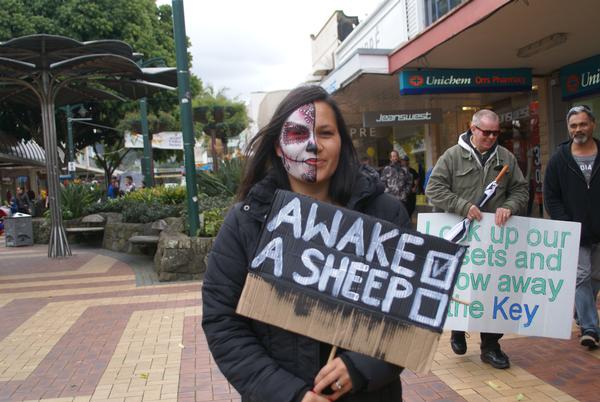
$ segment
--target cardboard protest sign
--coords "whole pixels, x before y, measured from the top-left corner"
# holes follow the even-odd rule
[[[341,208],[290,192],[278,191],[262,232],[237,309],[239,314],[283,328],[324,342],[371,356],[418,371],[428,371],[444,324],[449,300],[466,248],[435,237],[424,235],[357,212]]]
[[[466,253],[454,290],[454,298],[471,302],[469,306],[461,305],[455,302],[450,303],[445,329],[465,330],[498,333],[513,333],[525,335],[569,339],[571,334],[576,276],[580,236],[580,223],[512,216],[504,227],[495,226],[494,214],[484,213],[482,221],[474,222],[461,242],[470,246]],[[418,215],[418,231],[440,237],[462,218],[452,214],[431,213]]]

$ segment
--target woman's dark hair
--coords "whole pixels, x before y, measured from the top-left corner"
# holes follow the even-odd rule
[[[336,103],[322,87],[312,85],[298,87],[291,91],[278,106],[273,116],[267,125],[261,129],[248,145],[245,151],[247,158],[243,177],[237,196],[239,201],[245,199],[252,186],[269,174],[274,178],[277,188],[290,189],[287,173],[280,158],[276,153],[276,145],[284,123],[293,111],[303,105],[318,101],[322,101],[328,104],[334,112],[338,129],[341,139],[341,147],[338,165],[330,183],[329,194],[334,202],[345,205],[350,198],[358,169],[358,158],[340,110]]]

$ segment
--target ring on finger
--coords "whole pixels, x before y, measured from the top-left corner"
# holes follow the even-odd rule
[[[335,383],[335,387],[336,385],[337,390],[341,390],[343,387],[343,385],[338,381],[340,380],[336,380]]]

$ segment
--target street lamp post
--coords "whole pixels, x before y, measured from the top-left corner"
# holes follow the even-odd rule
[[[141,128],[143,140],[143,147],[142,170],[146,187],[154,187],[154,181],[152,147],[149,132],[147,110],[147,98],[145,97],[140,99],[140,114]],[[166,64],[165,60],[159,57],[154,57],[144,61],[142,54],[136,53],[135,55],[139,59],[135,62],[141,67],[147,67],[152,65],[157,66],[165,66]]]
[[[72,109],[71,105],[66,105],[67,119],[67,135],[68,157],[68,161],[67,165],[68,169],[68,173],[70,174],[72,179],[74,178],[75,168],[75,154],[74,150],[73,129],[72,125],[74,121],[75,122],[89,121],[93,119],[91,117],[85,118],[72,118]]]
[[[147,98],[142,98],[140,101],[141,129],[143,138],[143,148],[142,169],[144,176],[144,180],[146,187],[153,187],[154,183],[152,149],[149,133],[147,114]]]
[[[67,123],[67,138],[68,158],[67,169],[72,179],[75,170],[74,167],[74,144],[73,135],[72,120],[71,122],[72,116],[72,109],[71,105],[66,105]]]
[[[192,117],[191,96],[189,80],[189,72],[184,14],[183,0],[172,0],[173,18],[173,25],[176,50],[176,60],[181,119],[184,147],[187,202],[188,210],[190,233],[191,236],[196,236],[199,226],[199,214],[197,202],[197,193],[194,148],[195,143]]]

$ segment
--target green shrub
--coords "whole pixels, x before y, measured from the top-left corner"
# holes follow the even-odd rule
[[[210,197],[205,194],[200,194],[198,202],[199,211],[201,215],[200,223],[200,227],[195,235],[197,236],[210,237],[216,236],[227,212],[234,202],[233,197],[229,196],[216,196]],[[186,231],[189,233],[189,220],[187,208],[184,208],[181,216],[184,221]]]
[[[141,222],[147,220],[148,216],[157,215],[161,215],[161,219],[165,213],[181,210],[181,206],[186,200],[186,190],[184,186],[170,187],[159,186],[151,188],[141,189],[128,193],[121,197],[104,201],[99,203],[95,203],[86,207],[86,214],[105,212],[111,212],[124,213],[127,209],[127,214],[132,220],[127,222]],[[142,208],[158,208],[160,213],[151,211],[147,213],[138,210]],[[164,208],[167,206],[179,206],[176,208]]]
[[[217,208],[223,208],[228,209],[234,202],[233,196],[223,195],[219,195],[210,197],[204,194],[200,194],[198,197],[198,203],[199,211],[201,212]]]
[[[236,195],[239,185],[241,181],[244,167],[244,160],[240,158],[233,158],[229,159],[221,160],[219,164],[219,171],[214,173],[228,190],[231,195]]]
[[[121,213],[126,202],[125,198],[116,198],[114,199],[108,199],[104,201],[94,203],[90,205],[85,208],[85,214],[91,214],[105,212],[112,212]]]
[[[232,196],[233,194],[221,180],[213,173],[205,171],[197,171],[197,181],[198,193],[207,195],[209,197],[221,195],[227,195]]]
[[[102,191],[99,187],[86,184],[71,183],[61,188],[61,204],[63,219],[73,219],[81,217],[86,214],[87,208],[92,205],[100,199],[102,195]]]
[[[198,192],[210,196],[226,195],[231,196],[235,195],[240,184],[244,166],[244,161],[240,158],[234,158],[229,160],[223,160],[219,162],[219,168],[218,172],[201,171],[197,172],[197,180]]]
[[[122,212],[124,222],[133,223],[146,223],[153,222],[157,220],[169,217],[180,217],[184,205],[178,204],[172,204],[168,205],[159,203],[155,201],[149,202],[139,202],[132,200],[126,200]]]
[[[184,203],[186,200],[186,188],[182,186],[167,187],[163,186],[156,186],[156,187],[141,189],[128,193],[123,197],[126,199],[138,202],[157,202],[161,204],[169,204],[174,205]]]
[[[227,212],[228,208],[213,208],[203,212],[203,227],[200,231],[200,235],[206,237],[212,237],[216,236],[222,225],[224,221],[224,218]]]

